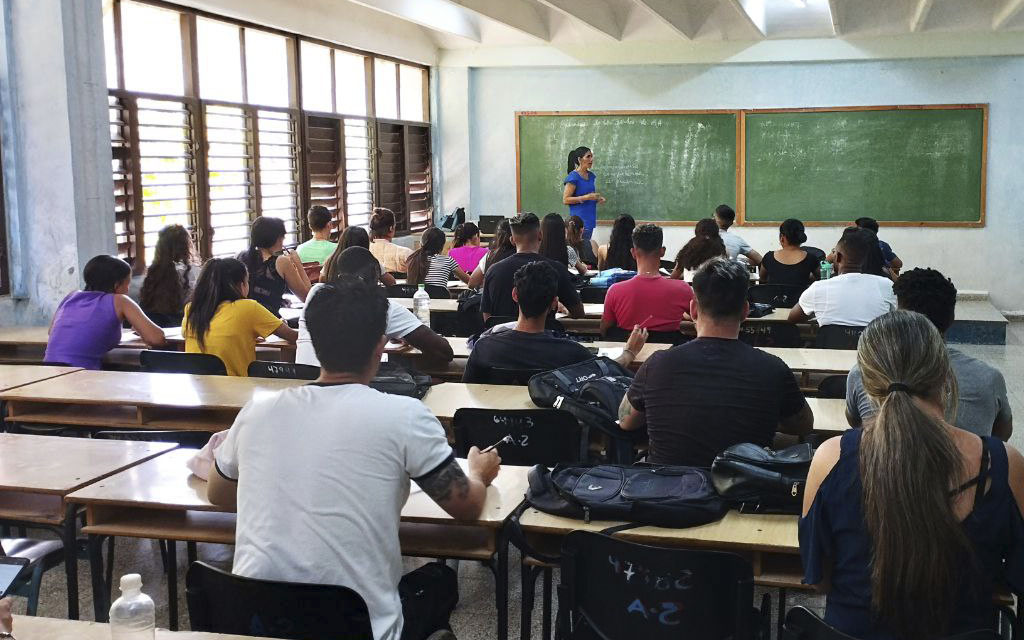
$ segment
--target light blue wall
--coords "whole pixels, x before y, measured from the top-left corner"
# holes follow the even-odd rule
[[[813,63],[690,65],[652,65],[616,67],[470,68],[465,119],[441,117],[441,138],[469,136],[470,174],[443,172],[443,189],[463,190],[469,182],[471,213],[512,213],[516,206],[514,111],[521,110],[689,109],[791,107],[882,104],[989,103],[987,223],[983,229],[883,229],[882,233],[909,266],[932,266],[946,272],[961,289],[989,290],[997,307],[1004,310],[1024,310],[1024,255],[1021,250],[1024,233],[1024,57],[992,57],[985,58]],[[740,232],[762,253],[776,246],[776,230],[748,228]],[[838,237],[837,228],[811,228],[809,244],[829,249]],[[689,228],[672,228],[665,234],[669,252],[674,252],[692,233]],[[595,172],[600,173],[600,149],[596,149]],[[657,188],[657,176],[651,179],[651,188]]]

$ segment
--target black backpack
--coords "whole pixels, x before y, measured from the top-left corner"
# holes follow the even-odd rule
[[[369,384],[370,387],[384,393],[407,396],[422,399],[433,384],[431,377],[418,371],[393,363],[381,363],[377,374]]]
[[[484,323],[480,309],[482,294],[479,292],[471,289],[467,289],[460,294],[457,300],[457,313],[458,335],[463,336],[473,336],[478,334],[484,330]]]
[[[626,521],[640,525],[682,528],[705,524],[720,519],[728,509],[715,490],[709,473],[704,469],[682,466],[628,465],[593,465],[587,466],[559,465],[549,472],[544,466],[538,465],[528,473],[529,485],[526,498],[531,506],[543,512],[586,521],[597,520]]]
[[[719,495],[742,512],[761,513],[801,514],[804,489],[814,450],[807,442],[776,451],[750,443],[743,443],[730,447],[716,457],[711,467],[714,486]]]
[[[644,437],[643,433],[633,433],[622,431],[617,424],[619,406],[633,379],[632,373],[613,360],[605,357],[599,357],[579,363],[535,375],[529,379],[528,387],[531,399],[537,406],[563,409],[574,415],[586,429],[595,428],[612,437],[609,456],[613,462],[627,464],[633,461],[633,449],[636,442]]]

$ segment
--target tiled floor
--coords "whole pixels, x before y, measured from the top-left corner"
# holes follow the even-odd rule
[[[461,640],[483,640],[495,637],[495,618],[493,577],[488,569],[475,563],[461,562],[459,568],[461,600],[452,619],[452,626]],[[1018,427],[1010,442],[1019,449],[1024,449],[1024,323],[1011,323],[1006,346],[979,346],[961,345],[957,347],[966,353],[990,363],[999,368],[1006,378],[1011,406],[1018,412]],[[139,572],[143,575],[144,590],[156,599],[158,626],[167,626],[167,589],[156,542],[142,540],[122,539],[117,542],[115,576],[130,572]],[[39,615],[58,617],[66,616],[64,571],[59,567],[49,572],[44,580]],[[517,555],[514,551],[510,563],[510,638],[519,638],[520,593]],[[82,618],[92,619],[92,603],[88,564],[84,560],[79,563]],[[182,544],[179,549],[179,607],[182,628],[188,628],[188,618],[184,595],[185,552]],[[200,558],[214,562],[230,562],[231,548],[212,545],[200,545]],[[822,597],[790,594],[789,605],[804,604],[820,612],[823,605]],[[540,638],[540,584],[533,624],[533,638]],[[406,559],[406,570],[412,570],[418,561]],[[23,601],[19,601],[15,607],[23,609]]]

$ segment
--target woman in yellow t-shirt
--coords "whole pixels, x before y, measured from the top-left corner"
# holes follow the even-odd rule
[[[258,339],[274,334],[292,343],[297,340],[297,332],[272,314],[258,302],[247,298],[249,292],[248,273],[244,263],[234,258],[213,258],[203,266],[193,292],[192,301],[185,306],[182,332],[185,338],[185,351],[191,353],[205,353],[218,356],[224,363],[229,376],[246,376],[249,364],[255,359],[255,347]]]

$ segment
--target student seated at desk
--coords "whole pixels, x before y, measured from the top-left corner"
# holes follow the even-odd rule
[[[382,268],[385,272],[406,273],[406,261],[412,250],[392,242],[395,234],[396,220],[394,213],[388,209],[377,207],[374,211],[369,223],[371,239],[370,251],[380,263]]]
[[[416,399],[381,393],[367,386],[376,374],[387,339],[388,302],[380,288],[355,276],[345,276],[321,288],[306,306],[306,320],[322,373],[316,382],[257,397],[245,405],[215,454],[216,468],[210,474],[208,497],[215,504],[238,508],[233,573],[250,578],[347,586],[358,592],[368,605],[374,637],[383,640],[420,640],[448,625],[448,618],[458,599],[457,575],[451,568],[433,562],[403,578],[399,534],[400,513],[410,493],[410,478],[454,519],[474,520],[482,513],[487,487],[499,472],[500,460],[495,450],[483,455],[474,447],[468,453],[468,474],[464,472],[447,441],[444,428],[425,405]]]
[[[781,359],[738,340],[740,326],[750,309],[746,299],[750,276],[744,266],[724,258],[715,258],[700,266],[693,280],[694,298],[689,308],[698,332],[695,340],[653,354],[640,368],[623,401],[620,428],[629,431],[647,427],[650,444],[647,460],[652,463],[709,467],[715,456],[730,446],[747,442],[770,447],[776,431],[799,436],[811,432],[813,415],[802,394],[793,373]]]
[[[51,322],[48,341],[43,362],[58,363],[94,370],[100,370],[103,356],[121,342],[123,324],[126,320],[150,347],[164,346],[164,332],[145,315],[141,309],[127,294],[131,279],[131,268],[124,260],[108,255],[99,255],[89,260],[82,271],[86,289],[68,294],[60,303]]]
[[[470,288],[476,289],[482,286],[487,270],[505,258],[516,253],[516,248],[513,242],[511,230],[508,219],[503,219],[498,225],[487,252],[482,258],[472,273],[468,284]]]
[[[634,218],[627,214],[620,214],[613,223],[608,244],[600,246],[597,251],[598,265],[599,270],[618,268],[629,271],[636,271],[636,263],[630,252],[632,233],[636,225]]]
[[[892,281],[896,280],[894,273],[886,266],[882,250],[877,241],[877,235],[869,229],[862,227],[852,226],[844,229],[843,236],[848,234],[861,232],[870,239],[869,248],[865,257],[861,264],[860,271],[862,273],[886,278]],[[835,264],[836,249],[834,247],[832,251],[827,257],[827,261]]]
[[[800,247],[807,239],[803,223],[799,220],[791,218],[783,222],[779,228],[779,242],[782,248],[765,254],[759,267],[761,283],[787,285],[799,288],[801,292],[820,277],[820,264],[814,255]]]
[[[368,233],[365,228],[358,226],[349,226],[343,231],[333,252],[324,263],[321,273],[320,282],[327,282],[326,273],[336,270],[336,265],[333,264],[347,248],[355,246],[370,250],[370,242]],[[396,284],[396,279],[392,275],[381,270],[380,283],[384,286],[392,286]]]
[[[566,225],[561,216],[555,213],[550,213],[543,217],[541,230],[542,238],[539,254],[562,264],[570,271],[574,271],[584,276],[588,270],[586,264],[582,262],[574,248],[568,245],[566,237]]]
[[[465,283],[469,281],[469,277],[451,256],[442,254],[446,240],[444,232],[436,227],[429,227],[421,234],[421,246],[410,254],[406,261],[407,277],[406,284],[415,285],[422,284],[435,286],[447,290],[449,280],[455,278]]]
[[[584,309],[579,294],[572,284],[567,269],[562,265],[538,254],[542,237],[538,218],[532,213],[525,213],[510,219],[510,227],[517,252],[488,267],[484,282],[480,308],[485,321],[492,315],[518,317],[518,306],[513,297],[513,287],[515,274],[523,265],[536,261],[546,261],[554,267],[558,298],[567,309],[570,317],[577,318],[584,316]]]
[[[222,360],[229,376],[246,376],[249,364],[255,360],[255,348],[258,340],[273,334],[294,343],[298,333],[267,310],[256,300],[249,299],[249,279],[245,265],[239,260],[231,258],[213,258],[203,266],[192,300],[185,308],[185,317],[182,324],[182,333],[185,339],[185,351],[189,353],[205,353],[215,355]]]
[[[665,252],[662,229],[654,224],[644,224],[635,228],[632,239],[632,252],[637,264],[637,275],[631,279],[613,284],[606,293],[600,329],[603,337],[611,327],[629,330],[636,326],[659,332],[679,332],[681,322],[689,317],[688,312],[694,292],[688,283],[663,277],[660,273],[660,261]]]
[[[882,257],[884,266],[889,269],[894,276],[898,277],[899,273],[903,266],[903,262],[893,251],[890,245],[886,242],[879,239],[878,243]],[[870,230],[877,235],[879,231],[879,225],[877,221],[870,217],[861,217],[856,220],[854,224],[858,227]]]
[[[947,412],[948,422],[980,436],[995,436],[1006,442],[1012,433],[1012,413],[1008,401],[1005,381],[1002,374],[992,366],[966,355],[952,347],[948,347],[948,356],[957,385],[957,401],[955,407],[950,406]],[[953,323],[957,292],[952,282],[937,271],[930,269],[914,269],[902,274],[893,287],[900,308],[921,313],[929,318],[943,337]],[[858,427],[865,421],[873,418],[877,412],[877,406],[865,391],[859,366],[855,364],[851,369],[847,378],[847,417],[851,426]]]
[[[162,327],[180,327],[184,305],[190,298],[200,271],[190,234],[182,225],[173,224],[166,226],[159,231],[152,262],[148,268],[140,292],[140,306],[149,318]]]
[[[585,224],[581,217],[574,215],[569,217],[566,226],[567,244],[572,248],[583,263],[590,269],[596,269],[598,262],[597,256],[598,246],[596,241],[592,238],[584,238],[586,229]]]
[[[453,245],[447,254],[454,259],[461,269],[467,273],[473,273],[482,258],[488,252],[487,248],[481,246],[481,239],[480,230],[474,222],[466,222],[456,226],[453,233]]]
[[[515,326],[499,325],[482,334],[473,347],[466,365],[462,382],[473,383],[491,383],[491,368],[526,370],[550,370],[592,359],[594,355],[583,345],[568,338],[545,329],[546,318],[558,307],[558,275],[566,271],[551,261],[533,261],[519,268],[514,275],[512,297],[518,306],[518,321]],[[624,367],[629,365],[646,342],[646,330],[636,327],[618,360]]]
[[[852,429],[823,443],[816,451],[808,475],[799,532],[805,582],[827,592],[825,621],[847,635],[870,640],[947,637],[977,629],[992,629],[996,619],[992,596],[995,587],[1005,585],[1018,594],[1024,587],[1024,489],[1024,458],[1013,448],[992,437],[981,437],[955,427],[944,420],[947,396],[955,383],[947,350],[937,329],[924,315],[899,309],[870,322],[860,339],[857,353],[865,390],[880,410],[870,429]]]
[[[433,332],[429,327],[422,324],[412,312],[389,297],[387,321],[384,331],[389,339],[404,342],[419,349],[427,357],[443,362],[451,361],[454,355],[450,343],[443,337]],[[360,247],[351,247],[332,257],[325,266],[322,276],[323,281],[328,284],[350,276],[359,277],[369,284],[376,284],[381,276],[380,265],[367,249]],[[299,318],[298,338],[296,344],[296,363],[314,366],[320,366],[311,336],[306,324],[304,307]],[[324,284],[313,285],[306,302],[307,306]]]
[[[330,211],[326,207],[319,205],[313,205],[307,213],[307,223],[313,236],[310,240],[299,244],[296,248],[296,252],[303,263],[315,262],[322,264],[333,252],[336,246],[330,239],[331,228],[330,224],[332,219]]]
[[[728,258],[735,261],[740,254],[746,257],[754,267],[760,265],[762,258],[743,238],[728,230],[734,224],[736,216],[735,212],[729,205],[723,204],[717,207],[714,213],[714,219],[720,230],[720,235],[726,248]]]
[[[695,226],[694,237],[685,244],[676,255],[674,268],[670,277],[673,279],[691,281],[696,270],[704,263],[713,258],[727,256],[726,248],[719,234],[718,226],[713,219],[708,218],[699,221]]]
[[[798,304],[790,310],[788,321],[794,323],[806,322],[813,315],[820,326],[837,325],[861,327],[867,325],[871,320],[896,308],[896,300],[890,279],[861,272],[862,265],[873,247],[877,249],[877,243],[871,231],[860,229],[844,232],[835,250],[835,262],[839,275],[829,279],[815,282],[800,296]]]
[[[262,305],[276,317],[280,317],[280,309],[283,305],[283,295],[288,289],[301,300],[305,299],[311,284],[297,253],[283,250],[286,229],[283,221],[275,217],[259,216],[252,222],[250,248],[238,254],[237,258],[246,266],[249,276],[249,297]]]

